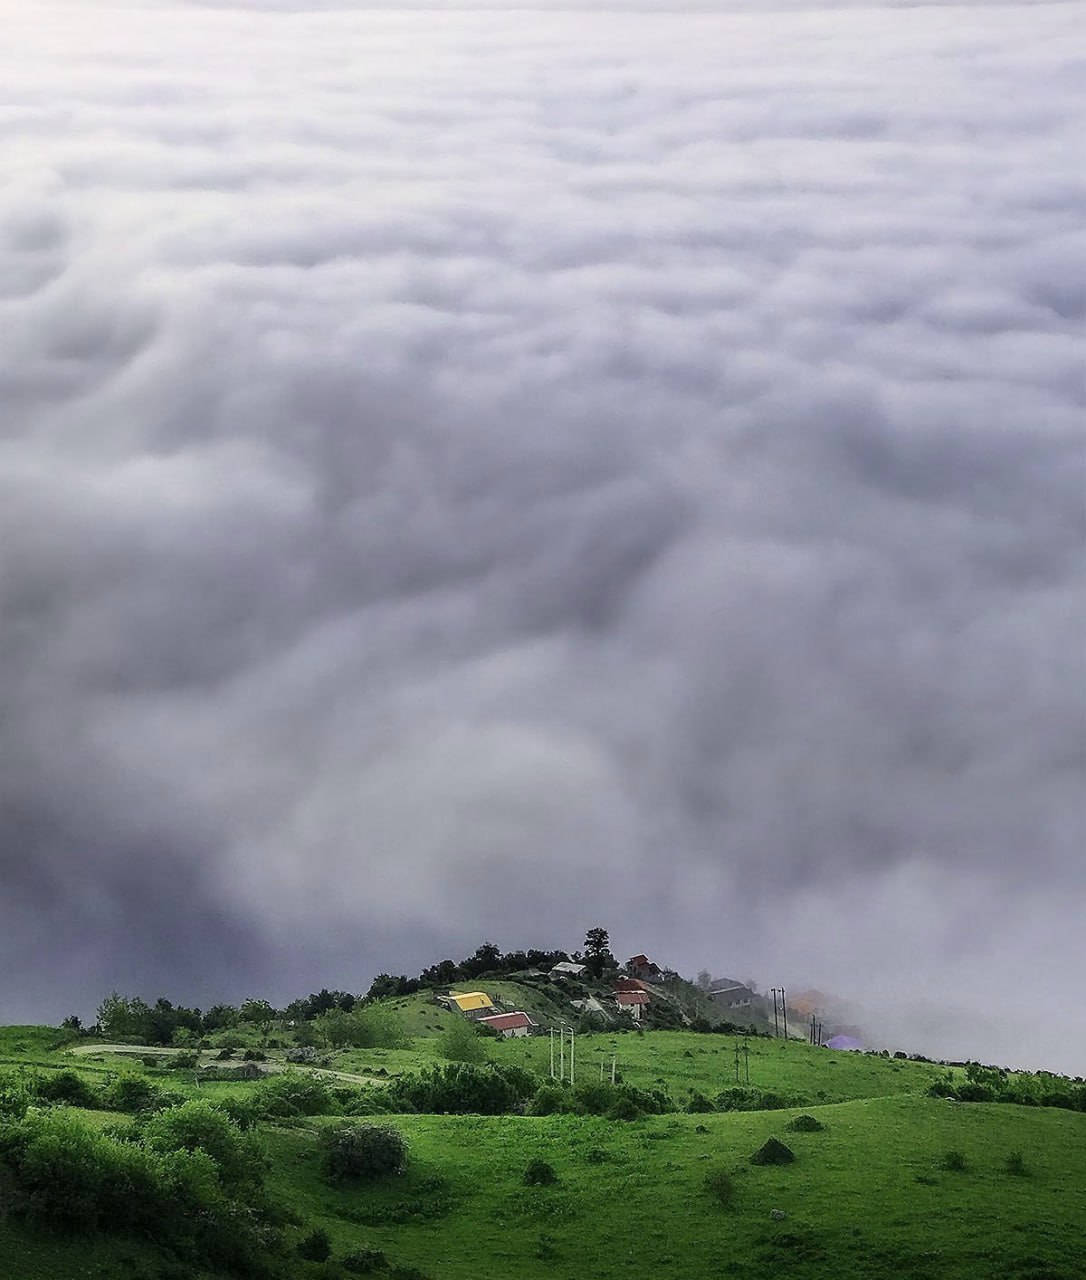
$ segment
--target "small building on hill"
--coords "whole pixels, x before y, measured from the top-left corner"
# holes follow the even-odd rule
[[[477,1018],[499,1012],[491,999],[485,992],[478,991],[463,993],[451,992],[447,998],[450,1007],[472,1018]]]
[[[614,985],[614,991],[619,992],[647,991],[647,985],[641,979],[625,977],[615,980]]]
[[[616,1002],[620,1011],[629,1013],[635,1021],[641,1021],[644,1009],[649,1005],[651,998],[646,991],[617,991],[615,995]]]
[[[554,965],[549,974],[550,979],[555,980],[566,978],[579,979],[584,977],[587,972],[587,965],[568,961],[563,961]]]
[[[633,977],[646,982],[659,982],[663,976],[662,970],[644,954],[640,954],[628,959],[626,966],[627,972]]]
[[[759,997],[746,985],[739,983],[732,983],[723,985],[717,985],[712,988],[709,993],[711,999],[722,1008],[731,1009],[749,1008]]]
[[[535,1030],[537,1025],[525,1011],[516,1011],[507,1013],[483,1016],[477,1019],[480,1025],[487,1026],[498,1032],[505,1038],[522,1037],[528,1036]]]

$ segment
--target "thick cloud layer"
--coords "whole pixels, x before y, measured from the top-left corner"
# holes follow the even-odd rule
[[[591,924],[674,965],[831,987],[873,1008],[880,1028],[909,1045],[1084,1070],[1081,913],[1086,902],[1083,290],[1086,46],[1077,5],[719,8],[714,13],[418,12],[270,4],[62,6],[5,2],[0,144],[0,1022],[88,1010],[109,987],[192,1000],[363,986],[378,969],[412,969],[490,937],[503,945],[576,945]]]

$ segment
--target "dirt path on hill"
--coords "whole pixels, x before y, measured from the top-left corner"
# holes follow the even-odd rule
[[[330,1078],[350,1083],[370,1085],[387,1085],[389,1079],[341,1071],[305,1063],[290,1063],[280,1060],[268,1060],[256,1064],[265,1074],[278,1074],[290,1069],[297,1070],[322,1078]],[[72,1046],[68,1052],[79,1055],[110,1053],[126,1057],[171,1056],[188,1051],[182,1048],[159,1046],[143,1046],[93,1042]],[[242,1063],[229,1060],[220,1062],[214,1054],[200,1053],[198,1066],[236,1066]]]

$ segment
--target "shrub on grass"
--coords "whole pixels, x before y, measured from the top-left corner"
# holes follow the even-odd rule
[[[400,1076],[392,1082],[387,1091],[390,1104],[396,1108],[428,1114],[468,1114],[501,1115],[519,1111],[534,1089],[535,1081],[528,1073],[517,1067],[482,1066],[466,1063],[452,1063],[415,1075]]]
[[[266,1055],[263,1051],[249,1048],[245,1050],[243,1054],[243,1061],[250,1062],[263,1062],[267,1060]]]
[[[65,1227],[83,1230],[98,1229],[154,1233],[169,1207],[168,1191],[156,1158],[136,1144],[121,1143],[91,1129],[69,1113],[57,1112],[32,1113],[10,1137],[3,1156],[13,1170],[28,1214]]]
[[[1006,1172],[1013,1176],[1026,1176],[1028,1172],[1022,1152],[1015,1151],[1008,1154],[1004,1167]]]
[[[256,1093],[258,1105],[265,1116],[276,1118],[330,1114],[335,1110],[330,1090],[320,1080],[308,1075],[288,1071],[263,1082]]]
[[[715,1106],[712,1100],[698,1090],[692,1090],[685,1107],[686,1112],[693,1114],[703,1114],[715,1111]]]
[[[735,1193],[734,1181],[730,1173],[724,1169],[714,1169],[707,1174],[705,1180],[705,1186],[710,1195],[722,1205],[726,1207],[733,1201]]]
[[[399,1131],[389,1126],[338,1124],[323,1130],[321,1134],[322,1166],[327,1177],[334,1181],[369,1179],[402,1174],[406,1168],[408,1152],[407,1143]]]
[[[370,1274],[387,1270],[389,1264],[384,1252],[378,1249],[358,1248],[342,1256],[340,1264],[344,1270],[352,1274]]]
[[[822,1132],[825,1127],[821,1121],[811,1115],[803,1114],[793,1118],[786,1127],[789,1131],[800,1132]]]
[[[213,1161],[223,1186],[237,1186],[258,1180],[262,1159],[251,1137],[247,1137],[224,1111],[206,1102],[196,1100],[158,1112],[143,1125],[143,1141],[150,1150],[165,1153],[181,1150],[192,1152],[203,1150]]]
[[[476,1030],[474,1024],[458,1016],[447,1028],[439,1040],[440,1054],[450,1062],[480,1064],[489,1060],[489,1053],[485,1039]]]
[[[943,1156],[940,1163],[943,1170],[955,1172],[966,1172],[968,1169],[968,1162],[963,1152],[956,1150],[948,1150]]]
[[[108,1108],[132,1114],[151,1109],[157,1104],[161,1092],[156,1085],[141,1076],[125,1075],[117,1078],[106,1089],[104,1099]]]
[[[2,1073],[0,1077],[0,1119],[21,1119],[29,1108],[37,1099],[37,1093],[33,1082],[26,1076],[21,1073]]]
[[[771,1137],[761,1148],[750,1157],[750,1162],[755,1165],[763,1166],[770,1165],[782,1166],[794,1162],[795,1156],[791,1149],[777,1139]]]
[[[524,1173],[523,1178],[525,1185],[533,1186],[552,1185],[558,1182],[557,1173],[549,1163],[539,1157],[529,1161]]]
[[[198,1063],[198,1053],[186,1050],[178,1053],[169,1058],[166,1064],[170,1069],[191,1069],[196,1067]]]
[[[762,1090],[749,1086],[734,1086],[722,1091],[717,1097],[716,1104],[721,1111],[748,1111],[785,1109],[804,1105],[808,1100],[800,1095],[788,1095]]]
[[[324,1262],[329,1258],[332,1251],[330,1238],[327,1232],[318,1227],[302,1239],[297,1246],[298,1255],[307,1261]]]
[[[609,1119],[620,1121],[634,1121],[640,1119],[645,1114],[635,1098],[625,1093],[620,1093],[614,1100],[606,1114]]]
[[[37,1087],[38,1098],[45,1102],[94,1110],[99,1104],[98,1095],[91,1085],[74,1071],[65,1070],[40,1078]]]
[[[543,1084],[536,1092],[527,1107],[527,1114],[535,1116],[547,1116],[562,1113],[569,1109],[571,1105],[565,1090],[556,1085],[550,1084]]]

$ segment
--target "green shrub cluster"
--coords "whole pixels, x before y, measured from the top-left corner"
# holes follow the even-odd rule
[[[1011,1076],[1005,1069],[972,1063],[965,1064],[964,1081],[948,1072],[936,1079],[928,1089],[929,1097],[950,1098],[962,1102],[989,1102],[1050,1107],[1086,1113],[1086,1082],[1044,1072]]]
[[[65,1070],[36,1074],[24,1071],[0,1074],[0,1117],[21,1118],[29,1106],[66,1106],[92,1110],[113,1110],[135,1115],[172,1106],[183,1100],[183,1095],[164,1089],[143,1075],[123,1074],[97,1088],[73,1070]]]
[[[325,1173],[332,1181],[366,1180],[403,1173],[406,1167],[408,1151],[406,1141],[398,1130],[388,1126],[341,1123],[321,1131],[322,1166]]]
[[[724,1090],[716,1096],[716,1106],[721,1112],[737,1111],[741,1112],[788,1109],[805,1105],[808,1100],[801,1095],[762,1090],[752,1086],[735,1086]]]
[[[268,1251],[277,1239],[266,1212],[257,1153],[229,1120],[204,1103],[188,1103],[149,1119],[129,1141],[92,1129],[69,1111],[31,1109],[23,1118],[0,1124],[0,1160],[10,1173],[16,1196],[14,1207],[26,1215],[64,1228],[145,1237],[192,1264],[214,1266],[249,1277],[267,1274]]]
[[[416,1074],[407,1074],[392,1081],[387,1090],[389,1106],[396,1111],[411,1111],[430,1114],[469,1114],[496,1115],[520,1112],[537,1090],[537,1077],[515,1065],[481,1065],[453,1062]]]

